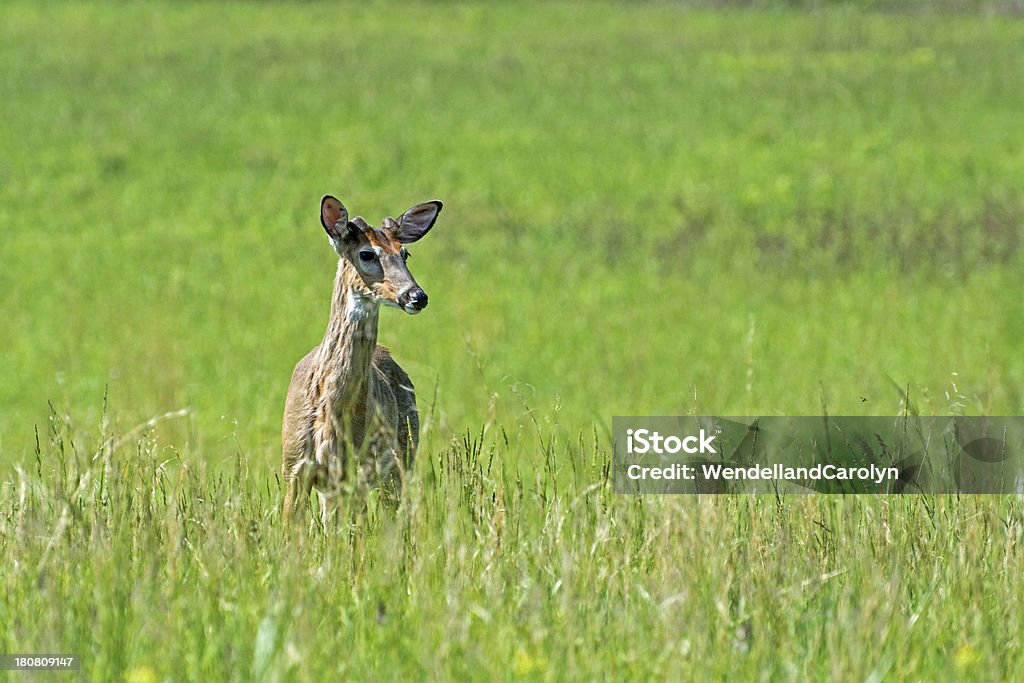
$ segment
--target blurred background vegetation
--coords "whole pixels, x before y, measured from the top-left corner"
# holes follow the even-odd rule
[[[938,13],[932,3],[755,3],[757,12],[708,4],[214,3],[133,4],[8,2],[0,11],[0,311],[0,458],[25,460],[52,404],[94,425],[109,391],[110,414],[124,427],[181,407],[193,411],[171,436],[216,460],[242,450],[276,467],[280,413],[292,366],[323,334],[335,261],[317,221],[318,197],[331,192],[373,222],[431,197],[447,203],[435,231],[414,249],[410,266],[431,297],[430,310],[414,319],[384,310],[380,333],[419,388],[421,406],[445,432],[522,424],[530,410],[571,430],[603,431],[613,414],[714,414],[807,413],[894,414],[907,387],[923,412],[1020,412],[1024,362],[1016,347],[1024,332],[1020,243],[1024,170],[1024,28],[1012,3],[950,2]]]

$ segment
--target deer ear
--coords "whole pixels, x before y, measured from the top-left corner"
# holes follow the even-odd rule
[[[408,244],[414,242],[422,238],[433,226],[443,206],[442,202],[435,200],[420,204],[406,211],[399,220],[396,237],[401,244]]]
[[[322,198],[321,207],[321,222],[325,230],[332,240],[340,242],[344,236],[345,231],[348,223],[348,214],[347,210],[339,200],[330,195],[326,195]]]

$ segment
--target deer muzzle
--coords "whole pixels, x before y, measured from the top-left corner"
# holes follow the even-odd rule
[[[409,314],[417,314],[427,306],[428,298],[427,294],[420,287],[413,287],[401,293],[398,298],[399,305]]]

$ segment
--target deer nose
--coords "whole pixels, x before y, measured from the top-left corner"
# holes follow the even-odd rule
[[[427,294],[420,288],[416,287],[403,293],[400,303],[407,311],[411,309],[417,312],[421,311],[427,306],[428,300]]]

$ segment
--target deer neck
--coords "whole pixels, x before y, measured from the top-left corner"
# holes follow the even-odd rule
[[[329,322],[320,348],[319,377],[314,378],[316,387],[320,388],[322,401],[336,414],[365,405],[372,368],[372,362],[377,340],[379,304],[364,295],[356,285],[359,277],[353,266],[344,260],[340,260],[334,286]]]

